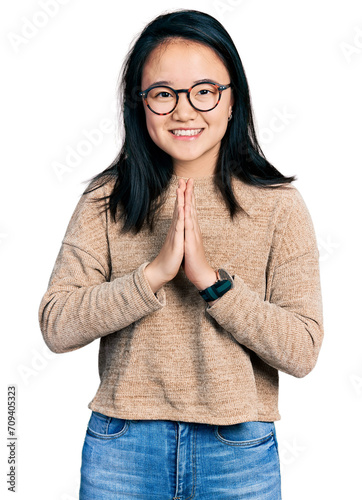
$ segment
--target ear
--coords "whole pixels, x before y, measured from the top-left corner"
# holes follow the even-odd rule
[[[229,106],[229,115],[231,114],[233,105],[234,105],[234,101],[233,90],[231,89],[230,105]]]

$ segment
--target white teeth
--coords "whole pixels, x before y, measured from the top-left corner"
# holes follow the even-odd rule
[[[196,135],[201,132],[202,129],[192,129],[190,130],[172,130],[172,132],[174,135],[181,136],[192,136]]]

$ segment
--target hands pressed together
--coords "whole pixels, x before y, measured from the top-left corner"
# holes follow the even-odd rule
[[[217,278],[215,270],[209,265],[206,259],[200,228],[198,223],[194,191],[194,180],[190,178],[186,181],[180,178],[176,192],[176,197],[172,221],[164,243],[158,255],[151,263],[147,265],[144,271],[147,279],[154,293],[158,290],[166,283],[174,278],[177,274],[181,264],[188,279],[195,285],[198,290],[202,290],[215,283]]]

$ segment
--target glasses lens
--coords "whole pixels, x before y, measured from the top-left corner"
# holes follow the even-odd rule
[[[171,111],[174,107],[176,103],[176,96],[174,92],[170,89],[166,87],[160,87],[156,87],[150,90],[147,97],[147,102],[152,110],[157,113],[167,113]]]
[[[207,83],[201,83],[193,87],[190,94],[190,98],[192,103],[197,109],[205,111],[211,109],[217,105],[219,98],[219,91],[217,87],[211,84]]]

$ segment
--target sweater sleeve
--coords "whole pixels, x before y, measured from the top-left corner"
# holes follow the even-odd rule
[[[107,213],[100,214],[98,203],[91,202],[93,197],[100,197],[97,190],[81,196],[70,220],[50,277],[47,290],[41,300],[38,313],[40,327],[45,343],[53,352],[60,353],[70,352],[86,345],[94,340],[119,330],[147,315],[163,307],[166,303],[165,291],[162,287],[155,295],[144,274],[144,269],[149,262],[144,262],[132,272],[110,281],[111,267],[107,235]],[[106,193],[103,187],[102,196]]]
[[[313,225],[310,215],[303,199],[298,190],[294,189],[293,204],[287,208],[290,212],[285,225],[284,230],[276,249],[277,255],[272,273],[269,300],[263,300],[258,293],[250,289],[240,275],[234,275],[234,288],[230,290],[210,307],[205,310],[241,344],[253,351],[265,362],[276,369],[300,378],[308,374],[316,364],[324,335],[319,263],[319,252]]]

